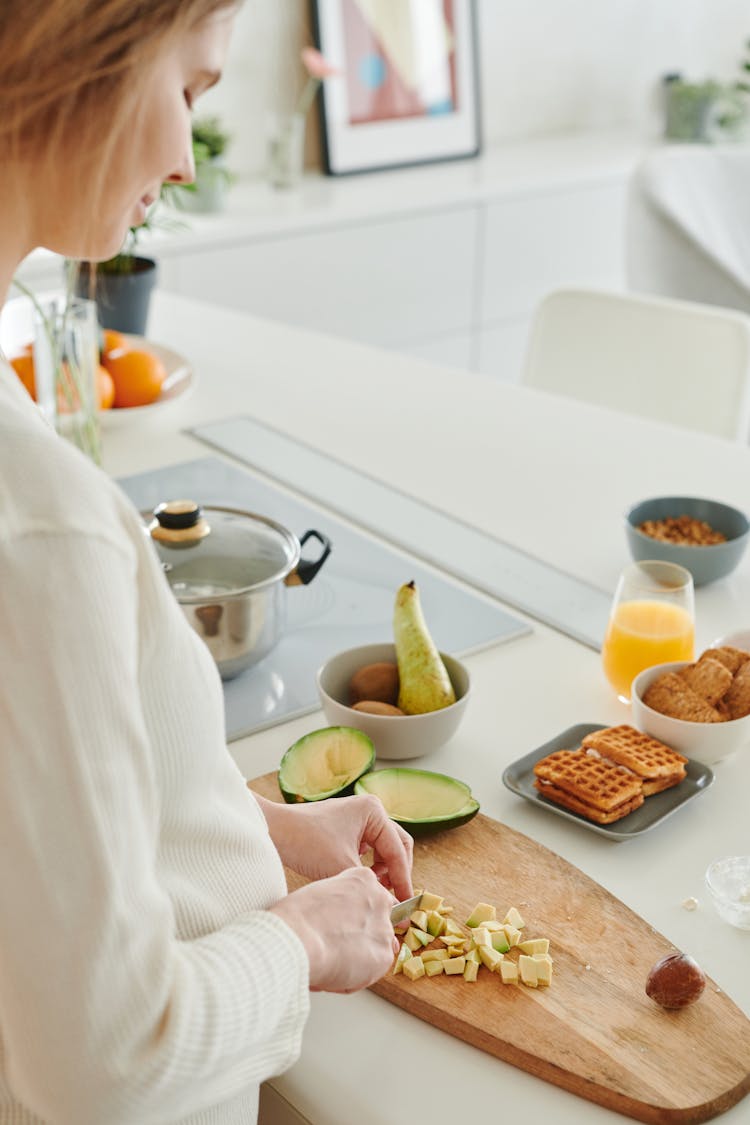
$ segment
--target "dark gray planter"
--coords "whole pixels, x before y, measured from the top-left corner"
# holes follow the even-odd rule
[[[99,268],[92,269],[89,263],[81,263],[75,285],[76,294],[96,301],[99,322],[102,327],[145,337],[146,332],[151,294],[157,280],[157,263],[151,259],[136,257],[132,260],[134,268],[126,272],[106,272]]]

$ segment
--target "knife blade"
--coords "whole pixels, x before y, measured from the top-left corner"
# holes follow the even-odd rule
[[[415,910],[419,909],[422,898],[422,891],[420,893],[411,898],[395,904],[392,908],[390,916],[391,922],[394,926],[407,921]]]

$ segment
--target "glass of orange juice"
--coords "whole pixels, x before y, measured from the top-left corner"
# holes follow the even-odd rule
[[[621,700],[628,703],[633,679],[644,669],[660,663],[676,661],[692,661],[694,653],[694,594],[692,577],[689,571],[679,565],[657,560],[634,563],[625,568],[618,582],[602,650],[602,658],[605,675]]]

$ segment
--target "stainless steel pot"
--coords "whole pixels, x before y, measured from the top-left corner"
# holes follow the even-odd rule
[[[282,638],[286,623],[286,587],[309,584],[332,551],[329,538],[315,530],[307,530],[299,540],[287,528],[264,516],[234,508],[201,506],[190,500],[175,500],[158,505],[147,529],[154,542],[171,587],[190,624],[209,647],[223,679],[229,679],[264,658]],[[314,560],[301,559],[302,547],[310,540],[317,540],[322,549]]]

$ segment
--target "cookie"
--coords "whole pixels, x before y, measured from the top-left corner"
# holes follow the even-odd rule
[[[730,719],[737,719],[750,714],[750,662],[744,662],[734,676],[731,684],[722,701],[727,710]]]
[[[711,706],[715,706],[726,693],[733,681],[733,676],[726,664],[707,655],[694,664],[688,665],[677,673],[689,686]]]
[[[643,695],[643,703],[654,710],[668,716],[686,721],[711,723],[722,721],[722,716],[715,708],[711,706],[688,685],[685,680],[675,673],[665,673],[653,682]]]

